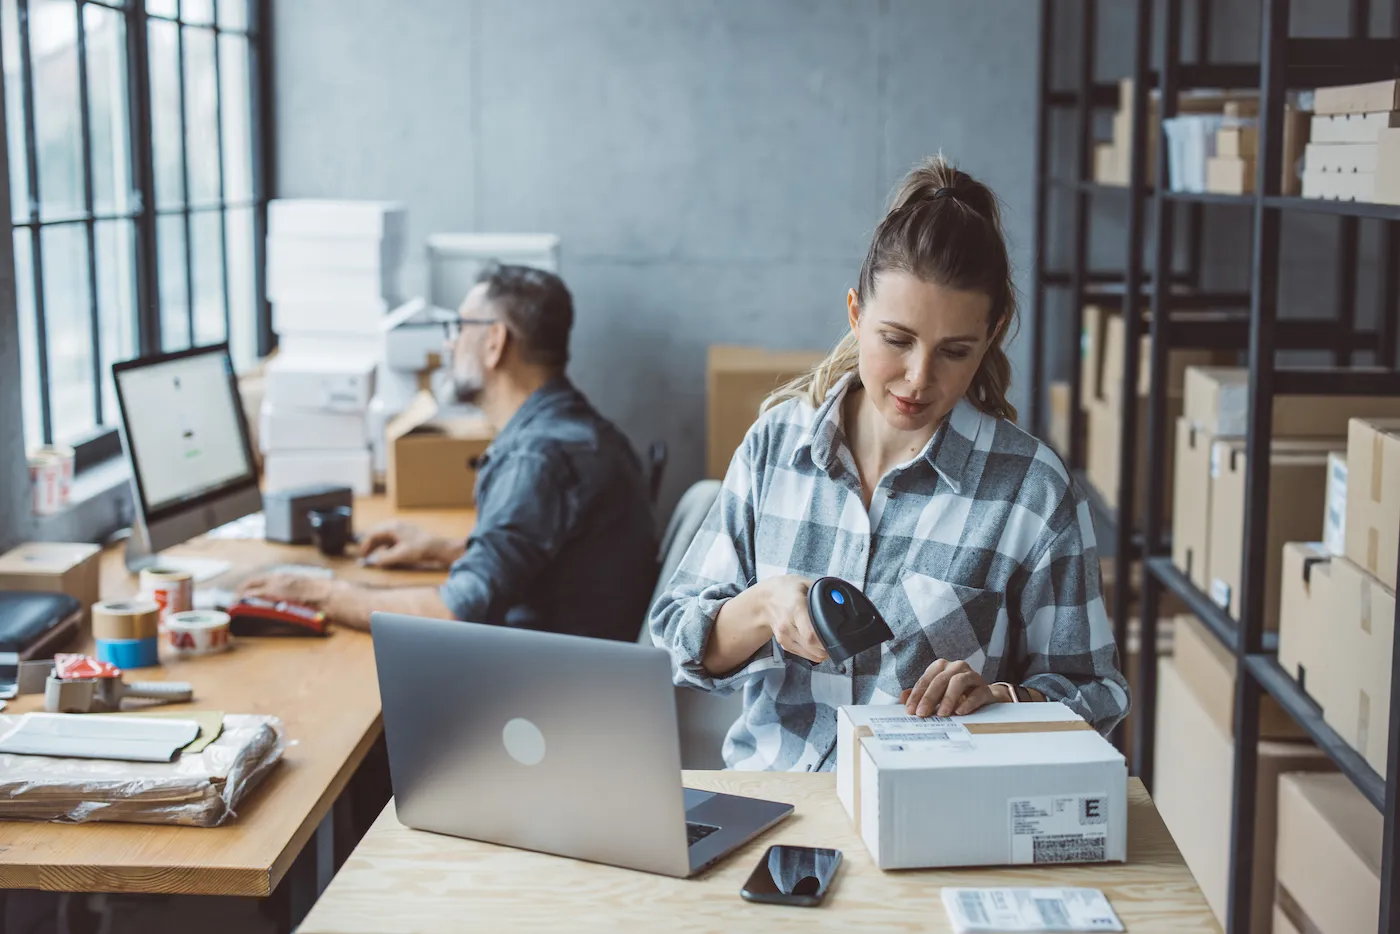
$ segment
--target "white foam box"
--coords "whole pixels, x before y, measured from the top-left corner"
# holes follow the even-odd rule
[[[350,302],[370,302],[381,300],[388,304],[396,303],[399,293],[397,268],[390,270],[344,270],[326,271],[290,269],[269,260],[267,271],[267,297],[274,304],[311,303],[327,300]]]
[[[1311,119],[1310,142],[1316,144],[1375,143],[1385,129],[1400,127],[1400,111],[1326,115],[1316,113]]]
[[[273,199],[268,206],[268,236],[273,238],[294,237],[315,237],[349,239],[401,239],[406,235],[407,221],[406,211],[402,203],[378,201],[353,201],[322,199]]]
[[[356,496],[367,496],[373,492],[373,479],[371,453],[367,447],[356,451],[327,451],[323,450],[279,451],[266,455],[263,465],[263,487],[265,493],[311,485],[328,484],[350,487]]]
[[[343,413],[281,405],[265,399],[260,411],[259,444],[263,454],[286,450],[313,449],[354,450],[363,449],[369,441],[366,416],[356,412]]]
[[[324,334],[328,333],[357,334],[378,337],[383,319],[394,305],[391,301],[376,296],[348,298],[329,292],[311,295],[302,295],[290,300],[274,301],[272,308],[272,330],[280,335],[294,333]]]
[[[1374,173],[1377,169],[1377,144],[1373,142],[1369,143],[1348,143],[1334,144],[1309,142],[1305,147],[1304,162],[1306,172],[1337,173]]]
[[[994,704],[965,717],[921,719],[907,716],[902,705],[841,706],[837,714],[837,794],[880,869],[1124,861],[1126,857],[1127,767],[1124,756],[1068,707],[1053,703]]]
[[[274,264],[289,272],[310,272],[331,273],[347,271],[371,272],[396,269],[403,260],[404,242],[399,236],[386,239],[372,237],[312,236],[284,235],[268,237],[266,241],[267,259],[270,267]]]
[[[343,412],[363,413],[367,410],[374,390],[375,361],[370,357],[291,355],[280,354],[267,365],[265,398],[275,405]]]
[[[1302,197],[1328,200],[1357,201],[1369,202],[1373,200],[1375,192],[1375,174],[1364,172],[1341,173],[1319,172],[1308,169],[1302,173]]]

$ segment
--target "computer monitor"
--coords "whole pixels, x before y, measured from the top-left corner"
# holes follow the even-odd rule
[[[112,365],[121,422],[121,438],[130,469],[135,519],[127,550],[127,566],[133,570],[154,564],[157,552],[262,509],[255,459],[227,343],[136,359]]]

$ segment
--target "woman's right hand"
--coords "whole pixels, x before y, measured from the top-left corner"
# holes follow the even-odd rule
[[[798,575],[784,575],[765,580],[750,589],[763,591],[764,620],[778,644],[788,653],[797,655],[815,664],[827,660],[828,654],[813,626],[808,607],[808,593],[814,581]]]

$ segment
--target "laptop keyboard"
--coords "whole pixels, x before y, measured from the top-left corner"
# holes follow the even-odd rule
[[[694,822],[686,822],[687,834],[687,843],[688,847],[694,845],[701,840],[718,831],[720,828],[716,826]]]

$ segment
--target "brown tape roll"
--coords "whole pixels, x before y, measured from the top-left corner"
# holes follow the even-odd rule
[[[158,630],[160,609],[154,601],[137,599],[99,602],[92,607],[92,631],[94,639],[115,640],[143,639],[157,636]]]

